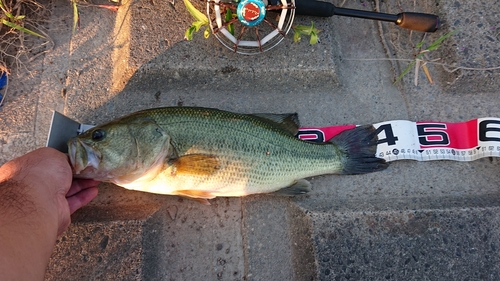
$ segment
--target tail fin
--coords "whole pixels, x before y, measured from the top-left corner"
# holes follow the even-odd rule
[[[341,156],[343,168],[340,174],[360,174],[374,172],[382,170],[388,167],[388,165],[384,159],[380,159],[375,156],[376,152],[378,139],[375,128],[371,125],[365,125],[349,130],[345,131],[334,137],[330,142],[337,145],[342,155]]]

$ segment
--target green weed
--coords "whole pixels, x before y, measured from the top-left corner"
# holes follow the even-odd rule
[[[420,51],[405,69],[397,78],[393,84],[395,84],[401,80],[411,69],[415,67],[415,71],[416,71],[415,75],[417,76],[419,67],[422,67],[423,70],[430,83],[433,84],[433,81],[429,71],[426,65],[426,62],[423,58],[426,54],[430,52],[438,49],[443,41],[454,34],[458,32],[458,30],[453,30],[443,35],[436,40],[432,43],[426,48],[422,50],[424,44],[425,44],[424,40],[416,44],[415,48]]]
[[[294,34],[293,38],[294,42],[299,42],[301,39],[301,35],[311,36],[310,37],[309,43],[312,45],[316,44],[319,42],[319,38],[318,33],[322,31],[317,29],[316,29],[314,25],[314,22],[311,22],[311,26],[306,26],[300,25],[293,27],[294,33]]]
[[[189,0],[184,0],[184,3],[188,11],[193,17],[196,21],[192,23],[191,27],[185,32],[185,39],[188,40],[192,40],[193,34],[195,32],[199,31],[200,28],[204,26],[208,26],[209,22],[207,16],[198,10],[193,6]],[[210,32],[209,28],[206,28],[204,32],[204,38],[208,38],[210,34]]]
[[[0,0],[0,8],[2,12],[0,15],[0,22],[4,25],[28,34],[36,36],[43,38],[45,38],[44,36],[38,33],[26,28],[22,26],[22,22],[25,17],[25,15],[14,15],[11,10],[11,8],[7,7],[3,1],[4,0]]]

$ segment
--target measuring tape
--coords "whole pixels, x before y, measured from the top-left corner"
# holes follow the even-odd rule
[[[414,122],[403,120],[396,120],[373,124],[379,139],[377,146],[376,157],[391,161],[409,159],[421,161],[442,160],[471,161],[486,157],[500,157],[500,118],[487,117],[475,119],[465,122],[454,123],[442,122]],[[301,139],[316,142],[326,142],[341,132],[356,127],[356,125],[344,125],[341,126],[300,128],[297,136]]]

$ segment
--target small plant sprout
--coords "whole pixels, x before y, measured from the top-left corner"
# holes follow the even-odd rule
[[[309,43],[312,45],[317,44],[319,41],[318,33],[322,31],[317,29],[316,29],[314,25],[314,22],[311,22],[311,26],[306,26],[300,25],[293,27],[294,32],[294,36],[293,38],[294,42],[299,42],[301,39],[301,35],[311,36],[310,37]]]
[[[192,23],[191,27],[185,32],[185,39],[191,41],[193,36],[193,33],[199,31],[200,28],[204,26],[208,26],[209,22],[207,16],[198,10],[193,6],[189,0],[184,0],[184,3],[189,13],[193,16],[196,21]],[[210,34],[210,32],[209,28],[206,28],[204,32],[204,38],[208,38]]]
[[[426,64],[434,61],[427,61],[423,59],[426,54],[434,50],[438,49],[443,41],[454,34],[458,32],[458,30],[454,30],[447,33],[442,36],[436,40],[423,50],[422,49],[424,44],[424,40],[416,44],[415,48],[420,51],[405,69],[397,78],[394,83],[395,84],[401,80],[413,67],[415,67],[414,82],[415,86],[419,85],[418,84],[418,77],[419,69],[422,68],[424,73],[428,80],[431,85],[434,84],[432,77],[428,68]]]
[[[78,26],[79,28],[79,21],[80,21],[79,17],[79,13],[77,5],[77,0],[71,0],[71,1],[73,8],[73,26],[72,31],[74,35]]]
[[[71,2],[73,9],[73,22],[72,33],[75,34],[76,30],[80,28],[80,15],[79,11],[78,6],[89,7],[95,7],[107,9],[114,12],[118,12],[118,10],[119,6],[113,5],[96,4],[82,3],[78,3],[78,0],[71,0]],[[111,0],[111,2],[117,3],[121,2],[118,0]]]
[[[231,9],[227,9],[226,12],[225,17],[225,21],[228,22],[232,21],[236,16],[237,15],[232,13]],[[234,25],[232,23],[227,26],[228,31],[233,35],[234,35]]]
[[[36,36],[43,38],[45,38],[44,36],[40,34],[26,28],[19,24],[25,17],[24,15],[19,15],[17,16],[12,14],[3,2],[3,0],[0,0],[0,8],[2,12],[0,15],[0,23],[4,25],[17,30],[31,35]]]

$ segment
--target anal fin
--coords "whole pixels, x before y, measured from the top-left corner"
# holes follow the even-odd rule
[[[311,185],[308,181],[304,179],[299,179],[301,180],[298,180],[293,184],[287,187],[281,189],[271,194],[273,194],[281,196],[294,196],[303,194],[307,193],[311,191]]]
[[[216,196],[208,192],[196,190],[178,190],[173,194],[196,201],[204,205],[210,205],[210,204],[207,199],[212,199],[216,197]]]
[[[201,204],[209,206],[211,205],[207,199],[201,198],[196,198],[184,196],[182,196],[180,197],[186,198],[190,200],[195,201]]]

